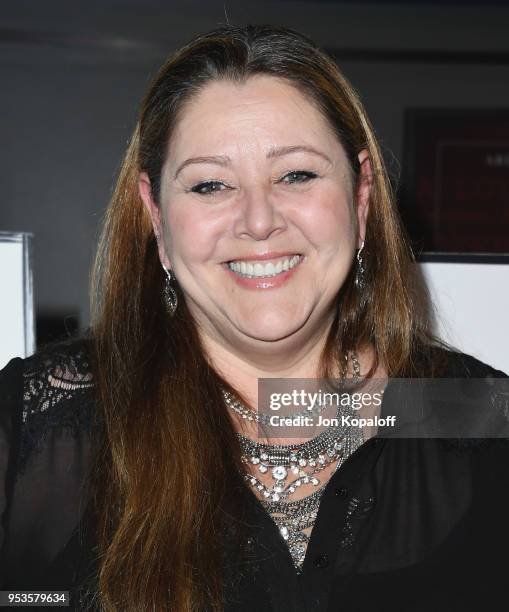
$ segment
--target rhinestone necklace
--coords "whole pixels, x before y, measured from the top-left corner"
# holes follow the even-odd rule
[[[344,455],[347,450],[348,436],[350,427],[341,425],[341,417],[349,412],[343,407],[339,407],[336,416],[337,424],[331,425],[317,436],[303,443],[288,445],[274,445],[258,443],[240,434],[238,435],[242,451],[242,462],[256,466],[261,475],[270,471],[273,481],[271,488],[267,486],[251,473],[246,473],[245,478],[267,498],[276,501],[286,498],[292,494],[303,484],[312,484],[316,487],[320,482],[316,474]],[[294,475],[294,479],[287,483],[287,476]]]
[[[266,498],[261,502],[278,527],[283,540],[287,543],[297,573],[301,573],[309,537],[303,530],[313,527],[325,485],[299,500],[286,501],[303,485],[310,484],[317,486],[321,483],[316,475],[332,463],[337,462],[333,472],[362,444],[363,439],[361,428],[340,425],[343,414],[352,414],[352,407],[340,405],[337,411],[335,423],[313,438],[302,443],[293,445],[275,445],[258,443],[238,433],[242,454],[242,460],[246,465],[255,466],[263,474],[270,470],[274,482],[268,487],[247,469],[243,477]],[[248,408],[226,391],[222,391],[228,407],[245,419],[263,423],[263,417]],[[352,353],[353,378],[355,382],[360,381],[360,366],[356,354]],[[342,377],[346,379],[347,355]],[[291,481],[286,481],[290,473],[295,477]]]
[[[265,413],[261,414],[248,408],[230,393],[226,390],[223,390],[223,396],[227,405],[231,409],[244,419],[266,425],[270,424],[271,415]],[[297,413],[292,413],[292,417],[316,417],[328,405],[320,401],[311,409],[306,408]]]
[[[325,484],[312,493],[300,499],[291,501],[277,501],[264,500],[260,501],[277,526],[282,537],[288,547],[297,574],[301,574],[310,536],[303,531],[308,528],[313,528],[323,493],[327,485]],[[347,436],[345,452],[340,456],[334,469],[334,474],[343,463],[362,443],[362,433],[358,436]]]

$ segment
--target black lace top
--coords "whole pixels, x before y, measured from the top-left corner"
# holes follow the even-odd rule
[[[289,551],[277,528],[256,497],[246,488],[250,511],[249,563],[230,568],[231,576],[225,596],[225,610],[267,612],[377,611],[382,610],[413,612],[499,609],[506,597],[505,586],[509,545],[509,446],[504,439],[490,440],[386,439],[375,437],[362,444],[331,477],[323,494],[301,574],[297,576]],[[91,593],[97,564],[94,555],[94,537],[85,520],[87,470],[90,462],[91,423],[95,402],[86,341],[72,341],[24,360],[15,358],[0,372],[0,547],[0,590],[65,590],[71,593],[71,609],[89,610],[88,589]],[[447,377],[503,377],[507,376],[467,355],[450,352]],[[382,416],[393,414],[398,406],[398,394],[389,382],[382,405]]]

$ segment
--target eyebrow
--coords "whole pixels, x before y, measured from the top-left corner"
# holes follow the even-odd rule
[[[332,164],[330,158],[322,152],[310,146],[304,145],[295,145],[291,146],[273,147],[268,151],[266,158],[268,159],[285,156],[293,153],[304,152],[310,153],[319,156],[328,162]],[[174,180],[182,170],[189,165],[206,163],[211,164],[215,164],[224,167],[228,165],[231,161],[231,158],[227,156],[201,156],[199,157],[189,158],[180,164],[174,176]]]

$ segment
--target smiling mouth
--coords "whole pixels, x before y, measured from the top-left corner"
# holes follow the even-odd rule
[[[239,276],[245,278],[257,278],[274,277],[289,271],[299,264],[303,257],[300,253],[294,255],[277,257],[268,261],[261,261],[252,260],[248,261],[238,260],[228,262],[227,265],[230,270]]]

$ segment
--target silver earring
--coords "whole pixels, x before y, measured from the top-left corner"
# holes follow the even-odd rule
[[[364,261],[362,255],[362,251],[364,247],[364,240],[361,246],[357,253],[356,257],[357,261],[357,265],[355,279],[355,283],[354,281],[355,286],[359,291],[363,291],[365,287],[366,282],[365,277],[365,272]]]
[[[176,278],[171,269],[163,268],[167,277],[165,280],[165,285],[163,290],[163,294],[166,308],[170,316],[174,316],[178,304],[178,300],[176,290],[174,284],[176,282]]]

